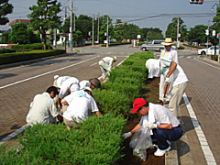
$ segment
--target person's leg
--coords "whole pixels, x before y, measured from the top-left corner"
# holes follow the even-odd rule
[[[183,94],[186,88],[188,83],[186,83],[188,82],[184,83],[174,86],[171,93],[171,98],[169,103],[169,107],[168,109],[176,116],[178,115],[179,105],[181,101],[182,97]]]
[[[163,74],[161,74],[160,77],[159,92],[159,100],[163,101],[164,90],[165,82],[164,78],[165,80],[165,78]]]

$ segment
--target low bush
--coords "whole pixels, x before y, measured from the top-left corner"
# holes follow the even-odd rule
[[[6,49],[2,48],[4,49],[0,49],[0,54],[9,53],[15,52],[15,51],[10,49]]]
[[[43,47],[43,43],[35,43],[33,44],[25,44],[13,45],[11,48],[11,49],[16,51],[19,52],[26,51],[37,50],[41,50],[45,49]],[[46,45],[46,49],[50,49],[48,50],[52,49],[51,45],[49,44],[48,44]]]
[[[51,56],[62,54],[65,54],[65,50],[61,50],[55,49],[57,50],[45,50],[47,51],[39,50],[27,52],[21,53],[23,52],[8,53],[0,54],[0,65],[5,64],[16,62],[24,61],[29,60],[41,58]]]
[[[218,55],[211,55],[211,60],[218,61]]]
[[[25,130],[24,135],[20,139],[20,143],[23,145],[18,153],[14,150],[8,151],[6,152],[1,146],[0,161],[2,165],[15,164],[30,164],[34,165],[43,164],[47,165],[54,164],[78,164],[83,165],[106,164],[113,164],[117,161],[122,157],[120,145],[122,141],[121,135],[123,127],[126,123],[125,119],[121,116],[115,116],[112,114],[108,114],[97,117],[98,116],[92,116],[82,123],[79,124],[80,129],[71,129],[69,132],[66,128],[65,125],[61,124],[57,125],[54,124],[44,125],[39,124]]]

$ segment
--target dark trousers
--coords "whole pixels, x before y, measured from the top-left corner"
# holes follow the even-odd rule
[[[179,126],[177,127],[175,127],[171,129],[153,129],[152,132],[153,130],[153,135],[151,137],[153,144],[154,144],[158,145],[159,149],[163,150],[168,148],[169,147],[169,143],[168,145],[167,140],[171,141],[175,141],[179,139],[180,139],[183,134],[183,131],[181,127]]]

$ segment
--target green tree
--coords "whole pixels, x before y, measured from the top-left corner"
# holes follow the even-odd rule
[[[29,43],[28,37],[27,34],[27,24],[23,23],[17,23],[15,24],[14,24],[12,28],[12,32],[10,34],[10,38],[13,43],[25,44]]]
[[[47,37],[46,36],[46,32],[50,29],[52,29],[60,27],[61,23],[60,16],[58,16],[58,13],[61,12],[60,6],[61,8],[61,3],[57,3],[57,0],[38,0],[37,3],[37,5],[34,5],[28,8],[32,11],[28,16],[30,17],[30,25],[34,30],[38,30],[41,35],[42,35],[42,39],[44,44],[44,49],[46,49],[46,41]]]
[[[206,42],[206,38],[205,31],[207,28],[207,26],[203,25],[197,25],[193,28],[191,28],[189,33],[188,36],[189,41],[196,42],[198,42],[200,45],[200,43],[204,43]]]
[[[161,39],[163,39],[164,38],[162,32],[163,31],[158,28],[144,28],[142,29],[143,37],[141,37],[145,40]]]
[[[117,19],[116,22],[115,26],[114,27],[114,31],[113,38],[117,40],[117,42],[121,42],[123,38],[124,28],[123,30],[124,23],[123,25],[121,19]]]
[[[176,17],[174,18],[173,18],[171,23],[169,24],[168,25],[166,32],[166,37],[169,37],[173,39],[171,40],[176,40],[177,38],[177,34],[178,18]],[[184,21],[180,18],[179,19],[179,33],[181,34],[181,38],[179,39],[184,40],[186,39],[187,29],[186,30],[186,25],[184,25]]]
[[[112,22],[112,19],[107,15],[103,15],[105,16],[101,16],[100,19],[100,30],[99,32],[100,42],[104,42],[102,41],[106,40],[106,36],[105,35],[107,31],[107,17],[108,19],[108,28],[109,26],[108,30],[108,34],[109,36],[113,36],[114,34]]]
[[[9,22],[9,19],[6,17],[5,16],[11,13],[12,13],[13,9],[13,8],[12,4],[9,4],[8,1],[10,0],[0,0],[0,25],[4,25]]]
[[[10,41],[9,33],[5,32],[3,32],[2,35],[1,43],[9,43]]]

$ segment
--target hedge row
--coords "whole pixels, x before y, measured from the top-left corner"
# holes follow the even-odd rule
[[[9,53],[15,52],[15,51],[10,49],[6,49],[2,48],[4,49],[0,49],[0,54]]]
[[[40,124],[36,125],[31,128],[26,129],[23,136],[20,136],[19,140],[21,144],[20,151],[16,152],[17,149],[13,149],[5,153],[5,148],[1,145],[0,154],[0,164],[5,165],[13,164],[20,165],[28,164],[35,165],[46,165],[77,164],[84,165],[107,164],[113,164],[123,156],[120,153],[120,145],[122,141],[121,137],[123,126],[126,122],[121,115],[116,117],[111,114],[107,114],[98,117],[92,116],[82,123],[77,125],[81,128],[77,130],[73,129],[72,128],[69,132],[64,124],[50,124],[45,126]]]
[[[33,44],[25,44],[13,45],[11,48],[11,49],[16,51],[19,52],[26,51],[27,50],[31,51],[29,50],[43,50],[43,43],[35,43]],[[52,49],[51,45],[49,44],[48,44],[46,45],[46,49],[50,49],[48,50]]]
[[[12,149],[9,151],[5,151],[5,147],[1,146],[0,155],[0,161],[3,165],[14,164],[30,164],[34,165],[43,164],[72,164],[89,165],[100,164],[98,165],[116,164],[118,160],[123,157],[122,148],[123,150],[122,141],[123,139],[121,138],[123,127],[126,123],[125,116],[128,116],[132,107],[132,103],[134,98],[140,95],[143,83],[147,76],[147,71],[145,68],[145,63],[148,58],[152,58],[153,54],[149,52],[144,52],[132,55],[124,61],[121,67],[117,67],[113,69],[107,83],[102,84],[104,89],[102,90],[97,89],[93,91],[94,97],[103,115],[98,117],[94,115],[90,117],[85,121],[77,125],[81,128],[79,129],[71,129],[69,132],[64,124],[57,124],[59,125],[50,124],[46,126],[39,124],[25,130],[24,135],[19,137],[20,145],[19,153],[16,149]]]
[[[8,64],[10,63],[23,61],[35,59],[51,56],[62,54],[65,54],[65,50],[61,50],[55,49],[57,50],[45,50],[47,51],[42,50],[38,50],[27,52],[21,53],[23,52],[9,53],[0,54],[0,65],[4,64]]]

